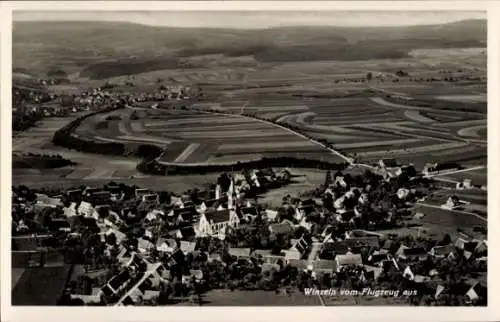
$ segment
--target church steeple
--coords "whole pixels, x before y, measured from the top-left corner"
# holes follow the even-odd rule
[[[228,199],[228,209],[236,210],[237,206],[237,200],[236,189],[234,180],[234,176],[231,172],[231,180],[229,188],[227,193]]]

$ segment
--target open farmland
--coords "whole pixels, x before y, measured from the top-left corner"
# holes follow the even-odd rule
[[[268,100],[262,95],[257,99],[250,99],[240,107],[232,107],[227,103],[221,108],[228,110],[244,109],[246,113],[275,122],[295,127],[315,138],[325,140],[344,153],[356,155],[361,162],[372,162],[387,156],[392,156],[407,162],[412,162],[420,167],[429,162],[453,161],[468,164],[483,164],[486,159],[486,114],[481,111],[481,106],[477,106],[477,112],[444,109],[399,104],[393,103],[378,95],[369,95],[341,98],[281,99],[271,94]]]
[[[317,144],[274,125],[243,116],[203,113],[198,111],[178,110],[150,110],[139,115],[137,119],[130,119],[130,115],[138,111],[132,108],[105,115],[97,115],[86,120],[75,132],[78,136],[104,141],[114,140],[122,142],[157,144],[165,150],[158,161],[180,164],[206,164],[231,163],[251,160],[262,157],[285,156],[305,157],[335,162],[342,162],[342,160]],[[120,117],[108,121],[107,127],[103,129],[95,125],[112,114]]]

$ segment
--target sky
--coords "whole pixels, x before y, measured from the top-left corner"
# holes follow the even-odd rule
[[[349,11],[212,11],[129,11],[125,12],[99,11],[18,11],[13,13],[13,21],[116,21],[136,23],[155,26],[184,27],[228,28],[249,29],[257,29],[288,26],[395,26],[437,24],[446,23],[468,19],[486,19],[486,12],[478,11]]]

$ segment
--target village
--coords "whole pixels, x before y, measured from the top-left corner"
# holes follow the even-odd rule
[[[205,293],[219,289],[251,291],[263,290],[286,296],[295,292],[317,294],[323,305],[327,305],[320,290],[343,289],[362,294],[368,289],[395,290],[404,295],[405,305],[485,305],[487,300],[486,286],[480,281],[487,271],[487,239],[460,234],[452,238],[449,234],[431,237],[424,234],[412,235],[379,233],[400,227],[418,227],[418,222],[425,214],[415,210],[415,204],[427,198],[431,172],[454,167],[429,165],[421,175],[410,165],[400,165],[393,159],[383,159],[372,169],[352,174],[347,171],[327,172],[324,184],[308,195],[298,196],[283,195],[281,207],[272,207],[259,203],[259,194],[266,190],[285,185],[293,179],[288,169],[263,169],[221,174],[208,189],[196,188],[179,195],[111,182],[101,187],[84,186],[63,191],[36,191],[24,186],[13,187],[12,206],[12,267],[37,267],[70,266],[63,288],[49,295],[57,298],[58,305],[172,305],[177,302],[203,306]],[[452,194],[442,208],[458,207],[460,200]],[[464,180],[461,189],[481,189]],[[387,301],[391,305],[391,295],[382,295]]]

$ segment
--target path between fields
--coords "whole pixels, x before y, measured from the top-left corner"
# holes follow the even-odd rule
[[[464,169],[457,170],[448,172],[425,176],[429,178],[435,177],[444,176],[455,174],[458,173],[467,172],[471,171],[484,169],[487,166],[482,165],[481,166],[477,166]],[[450,182],[452,182],[451,179]],[[439,179],[441,179],[440,177]]]
[[[458,210],[452,209],[454,210],[450,210],[443,208],[440,207],[440,206],[424,203],[417,202],[416,204],[419,205],[426,207],[431,208],[449,211],[453,213],[459,214],[470,215],[475,217],[483,221],[487,222],[487,218],[484,217],[475,213],[466,211]]]

